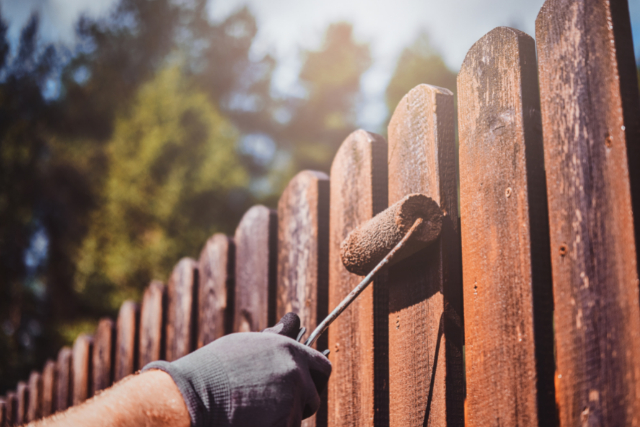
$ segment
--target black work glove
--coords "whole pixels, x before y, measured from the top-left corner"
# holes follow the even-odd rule
[[[225,336],[174,362],[158,361],[146,365],[142,370],[158,369],[167,372],[177,384],[186,404],[194,427],[211,426],[300,426],[302,420],[314,414],[320,406],[320,394],[326,386],[331,372],[331,363],[323,354],[296,341],[300,323],[298,316],[288,312],[277,325],[260,333],[236,333]]]

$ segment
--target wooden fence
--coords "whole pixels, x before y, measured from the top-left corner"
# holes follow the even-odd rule
[[[412,89],[397,106],[388,128],[388,140],[360,129],[347,137],[337,153],[329,174],[305,170],[292,179],[281,198],[276,211],[257,205],[244,214],[233,237],[217,234],[207,241],[198,260],[185,258],[176,265],[166,284],[151,282],[140,304],[125,301],[116,320],[101,319],[94,336],[80,335],[75,342],[0,401],[0,416],[4,426],[37,419],[80,403],[155,359],[174,360],[225,334],[237,331],[261,331],[289,310],[298,313],[309,331],[361,280],[342,266],[338,246],[351,230],[409,193],[423,192],[438,202],[445,214],[442,234],[437,243],[383,272],[317,343],[319,350],[330,349],[333,372],[321,411],[304,426],[640,426],[640,309],[637,242],[640,225],[640,108],[627,1],[621,0],[547,0],[536,21],[536,41],[518,30],[502,27],[489,32],[470,49],[458,77],[458,149],[456,154],[455,103],[451,91],[424,84]]]

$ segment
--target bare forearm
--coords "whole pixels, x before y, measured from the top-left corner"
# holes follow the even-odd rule
[[[98,427],[119,426],[124,427],[133,426],[165,427],[163,426],[190,427],[190,418],[185,404],[179,390],[170,376],[162,371],[152,370],[138,375],[131,375],[83,404],[30,425],[34,427],[57,427],[94,426]]]

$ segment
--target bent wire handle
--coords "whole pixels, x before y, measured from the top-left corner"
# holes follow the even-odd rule
[[[371,282],[376,274],[392,260],[395,255],[405,244],[409,239],[417,227],[423,222],[423,218],[418,218],[414,223],[407,233],[402,239],[389,253],[341,302],[316,328],[309,337],[305,343],[306,346],[312,346],[319,337],[338,317],[366,288]]]

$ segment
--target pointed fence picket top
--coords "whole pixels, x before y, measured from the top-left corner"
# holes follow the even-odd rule
[[[166,289],[162,282],[158,281],[153,281],[144,292],[140,313],[139,342],[138,351],[139,365],[140,369],[150,362],[163,359],[165,354],[165,328],[166,306]]]
[[[99,391],[107,388],[112,385],[113,379],[114,347],[115,343],[114,323],[110,318],[104,318],[99,321],[94,337],[94,343],[92,355],[93,370],[92,371],[92,394],[96,394]]]
[[[57,378],[56,363],[52,360],[47,360],[43,369],[42,378],[42,417],[46,417],[52,415],[55,411],[55,406]]]
[[[328,294],[328,247],[329,225],[329,178],[325,173],[307,170],[299,173],[291,180],[279,199],[278,208],[278,240],[277,319],[289,312],[294,312],[300,317],[301,323],[307,330],[307,336],[327,314]],[[326,393],[322,405],[317,414],[301,423],[303,427],[326,426],[327,422]],[[327,348],[328,340],[325,333],[313,346],[321,351]]]
[[[557,364],[555,383],[561,425],[592,425],[623,426],[640,425],[640,319],[637,245],[640,237],[640,109],[628,5],[626,1],[585,0],[581,1],[549,0],[544,5],[536,21],[540,81],[542,122],[549,208]]]
[[[381,273],[374,281],[340,316],[329,328],[329,358],[334,366],[328,389],[328,426],[373,425],[389,425],[388,378],[388,301],[384,273]],[[341,262],[340,245],[350,231],[387,207],[387,145],[385,140],[378,135],[359,130],[350,135],[342,144],[333,161],[330,178],[329,289],[329,309],[336,307],[353,289],[363,278],[348,272]]]
[[[198,280],[198,269],[196,261],[190,258],[183,258],[174,268],[168,283],[167,304],[166,349],[166,360],[172,361],[186,355],[195,349],[196,340]]]
[[[114,383],[135,372],[138,367],[137,362],[138,348],[137,350],[138,338],[139,312],[139,308],[138,304],[132,301],[125,301],[121,306],[118,317],[116,327],[116,337],[114,357],[115,358],[114,369]]]
[[[239,332],[260,331],[275,324],[275,305],[277,253],[277,212],[260,205],[251,208],[245,213],[237,227],[234,238],[236,246],[234,326],[232,331]]]
[[[435,243],[389,269],[389,348],[390,422],[392,426],[420,426],[424,425],[464,426],[463,404],[464,400],[462,349],[463,342],[462,289],[460,242],[457,190],[457,174],[453,94],[449,90],[423,84],[412,89],[399,103],[389,124],[389,205],[412,193],[423,193],[438,203],[444,213],[441,237]]]
[[[59,351],[56,366],[56,370],[57,376],[54,409],[53,407],[54,412],[63,411],[72,405],[72,383],[72,365],[73,353],[71,348],[64,347]]]
[[[201,347],[226,334],[231,332],[233,327],[235,259],[235,246],[232,238],[220,233],[216,233],[206,242],[199,259],[199,276],[200,280],[198,301],[199,305],[198,316],[198,339],[197,346]]]
[[[486,426],[498,419],[506,425],[552,426],[556,417],[553,390],[553,331],[549,244],[536,65],[535,45],[532,38],[517,30],[500,26],[476,42],[467,55],[458,77],[458,88],[460,143],[459,147],[462,252],[464,291],[467,396],[466,401],[466,426]]]

